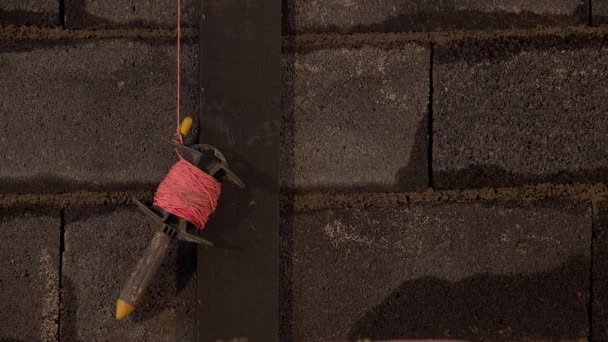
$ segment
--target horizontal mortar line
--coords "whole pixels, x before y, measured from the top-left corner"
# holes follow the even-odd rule
[[[401,192],[335,193],[290,194],[286,193],[281,193],[281,209],[302,212],[326,209],[377,207],[391,207],[406,206],[411,204],[424,203],[432,204],[503,201],[529,201],[547,199],[558,199],[595,200],[604,193],[608,193],[608,185],[604,183],[584,184],[563,184],[545,183],[543,184],[503,188],[493,188],[435,191],[431,189],[424,192]]]
[[[581,200],[595,200],[601,195],[608,193],[608,184],[603,183],[583,184],[563,184],[546,183],[542,184],[513,187],[458,190],[435,191],[431,189],[421,192],[385,192],[289,194],[284,190],[281,195],[281,208],[302,211],[337,208],[382,207],[400,206],[419,203],[452,203],[471,202],[550,199],[569,198]],[[84,206],[121,205],[129,204],[134,197],[144,202],[152,202],[155,191],[118,191],[102,192],[80,191],[76,192],[41,194],[0,194],[0,207],[49,206],[63,207]]]
[[[431,43],[442,45],[467,40],[488,40],[504,38],[524,38],[577,36],[586,37],[603,37],[608,36],[608,24],[594,27],[584,26],[569,26],[511,29],[471,30],[460,30],[425,32],[368,33],[353,33],[349,34],[333,33],[308,33],[282,36],[282,46],[284,50],[310,50],[322,48],[329,48],[358,47],[364,45],[370,45],[394,47],[404,43]]]
[[[134,197],[141,201],[148,202],[152,202],[154,191],[135,191],[113,192],[93,192],[83,191],[81,192],[43,194],[0,194],[0,207],[15,207],[38,206],[68,207],[77,206],[92,206],[115,205],[123,205],[131,203],[132,198]]]
[[[327,47],[342,47],[366,45],[388,45],[392,46],[398,43],[428,43],[443,44],[465,40],[484,40],[500,38],[517,37],[569,36],[573,35],[586,36],[608,36],[608,25],[592,26],[565,26],[513,29],[467,30],[459,30],[424,32],[365,33],[342,34],[338,33],[308,33],[282,36],[283,47],[301,49]],[[89,29],[66,29],[59,27],[46,28],[31,26],[20,26],[9,25],[0,27],[0,40],[69,40],[92,39],[127,38],[160,39],[167,39],[176,37],[176,28],[111,28]],[[182,29],[183,38],[197,38],[199,29],[190,27]]]
[[[68,40],[125,38],[134,39],[159,39],[164,40],[175,39],[177,30],[174,28],[115,28],[93,29],[66,29],[59,27],[49,28],[45,28],[29,26],[0,26],[0,40],[24,40],[47,41],[55,41]],[[194,38],[198,36],[198,30],[195,28],[183,28],[181,33],[183,38]]]

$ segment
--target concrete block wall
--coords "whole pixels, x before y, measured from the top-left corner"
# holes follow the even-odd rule
[[[548,26],[562,26],[588,23],[590,2],[583,0],[560,0],[548,2],[506,0],[502,1],[462,0],[441,1],[411,0],[389,0],[373,1],[351,0],[285,0],[288,11],[285,17],[287,25],[283,28],[289,33],[328,32],[367,32],[428,31],[452,29],[479,29]]]
[[[81,190],[153,189],[166,173],[176,157],[166,141],[175,128],[175,45],[168,41],[161,42],[120,39],[103,40],[63,41],[46,45],[42,42],[4,42],[0,45],[6,77],[0,86],[4,107],[4,115],[20,119],[4,121],[1,127],[3,157],[6,162],[0,170],[0,192],[59,192]],[[197,51],[192,44],[185,46],[183,70],[184,78],[184,113],[197,113]]]
[[[425,204],[406,207],[335,209],[298,213],[283,220],[291,226],[293,255],[291,259],[293,318],[292,332],[294,340],[335,340],[368,338],[385,339],[389,336],[416,338],[441,337],[464,337],[474,340],[518,340],[533,336],[546,340],[564,338],[575,340],[582,339],[589,334],[588,316],[590,247],[592,218],[588,203],[564,202],[498,202],[493,203],[439,204]]]
[[[416,338],[457,338],[473,340],[607,340],[606,290],[608,193],[604,86],[606,74],[607,6],[600,0],[521,1],[285,0],[283,4],[282,103],[280,299],[279,325],[281,341],[305,341]],[[141,311],[124,322],[115,322],[111,314],[121,285],[151,234],[147,221],[128,203],[132,195],[149,202],[155,187],[175,159],[165,142],[174,131],[174,2],[164,1],[117,2],[77,0],[6,1],[0,4],[0,88],[0,277],[1,293],[0,340],[38,341],[87,341],[127,339],[133,341],[191,341],[196,335],[195,249],[185,244],[168,258]],[[185,31],[183,72],[183,112],[198,112],[196,30]],[[184,1],[184,27],[197,26],[198,1]]]
[[[327,49],[314,51],[306,54],[285,54],[283,73],[285,90],[292,92],[285,95],[282,108],[285,121],[283,131],[281,181],[283,187],[305,189],[309,191],[327,188],[336,188],[346,191],[359,191],[372,188],[379,191],[422,190],[428,185],[427,154],[427,130],[429,47],[413,44],[390,50],[367,47],[359,49]]]
[[[608,152],[605,135],[605,48],[608,35],[602,1],[354,1],[287,0],[283,2],[283,114],[280,329],[282,339],[295,341],[427,339],[459,339],[477,341],[559,340],[563,341],[608,340],[604,267]]]
[[[4,76],[0,86],[0,246],[2,256],[0,260],[0,341],[194,341],[196,337],[196,247],[186,243],[173,251],[161,267],[160,274],[146,294],[146,301],[133,316],[119,322],[114,319],[115,303],[120,290],[153,233],[148,221],[130,202],[132,195],[148,203],[158,183],[177,159],[168,142],[175,131],[175,3],[166,1],[117,3],[110,1],[10,1],[0,4],[0,72]],[[188,28],[197,25],[197,1],[184,1],[184,40],[182,52],[182,110],[185,115],[198,116],[198,48],[196,31]]]
[[[154,232],[152,227],[142,219],[141,213],[135,208],[123,207],[107,207],[66,209],[64,215],[64,235],[62,297],[62,318],[59,340],[92,340],[96,339],[142,341],[191,341],[195,339],[196,325],[196,246],[182,242],[171,253],[159,271],[159,276],[148,291],[146,301],[128,322],[116,321],[114,315],[116,297]]]
[[[37,210],[10,210],[4,209],[0,221],[0,236],[3,243],[1,251],[2,255],[0,266],[0,283],[2,287],[2,310],[0,310],[0,318],[2,322],[0,333],[1,339],[52,341],[56,341],[59,321],[60,289],[58,285],[60,281],[60,215],[58,211],[41,209]]]

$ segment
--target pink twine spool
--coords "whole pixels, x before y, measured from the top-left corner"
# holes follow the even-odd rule
[[[167,212],[186,220],[191,223],[199,230],[203,229],[210,216],[215,210],[221,191],[221,183],[212,177],[179,156],[180,160],[173,166],[158,187],[154,200],[154,205],[163,209]],[[176,112],[177,124],[175,141],[183,145],[183,138],[180,132],[181,112],[180,114],[181,72],[181,1],[177,0],[177,34],[176,51],[177,62]]]
[[[212,177],[182,158],[170,169],[170,170],[159,186],[155,195],[154,204],[168,212],[186,220],[191,223],[199,230],[203,229],[209,217],[215,210],[221,191],[221,183]]]

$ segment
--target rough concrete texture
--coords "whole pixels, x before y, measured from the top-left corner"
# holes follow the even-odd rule
[[[596,215],[594,219],[593,244],[593,260],[592,297],[593,301],[592,312],[592,341],[604,341],[608,340],[608,250],[608,197],[604,196],[601,200],[596,203]]]
[[[320,50],[302,54],[286,54],[283,59],[282,130],[281,181],[282,187],[306,191],[331,188],[344,190],[371,189],[387,190],[422,189],[427,185],[427,119],[429,80],[428,73],[430,52],[428,48],[415,45],[405,45],[398,49],[389,50],[367,47],[360,49]]]
[[[58,26],[60,23],[60,5],[59,0],[4,0],[0,2],[0,25],[25,25],[48,26]]]
[[[593,14],[592,23],[595,25],[599,25],[608,23],[608,1],[604,0],[593,0],[592,3],[592,16]]]
[[[0,45],[0,72],[5,76],[0,85],[0,117],[16,119],[0,121],[0,156],[3,161],[0,171],[0,192],[44,192],[86,190],[126,190],[145,187],[151,189],[160,181],[176,158],[173,150],[168,143],[175,131],[175,66],[174,45],[168,44],[151,45],[144,42],[125,40],[100,41],[46,44],[20,42],[13,44],[7,42]],[[184,49],[182,76],[182,115],[196,114],[198,110],[197,82],[197,49],[188,44]]]
[[[282,290],[281,327],[282,339],[301,341],[353,340],[368,338],[384,340],[403,338],[457,338],[476,341],[523,340],[584,340],[589,332],[587,311],[589,295],[591,229],[592,225],[590,204],[586,203],[544,202],[505,202],[489,204],[456,204],[422,205],[398,208],[325,210],[282,216],[281,257]]]
[[[2,309],[0,309],[0,341],[56,341],[57,337],[59,314],[59,295],[60,219],[59,211],[47,211],[9,212],[5,209],[0,211],[0,241],[4,241],[0,250],[0,300]]]
[[[377,1],[355,0],[284,0],[284,17],[283,30],[289,32],[371,32],[425,31],[440,30],[504,28],[586,24],[588,16],[588,2],[584,0],[535,1],[531,0],[461,0],[439,1],[417,0],[381,0]]]
[[[114,319],[115,304],[122,287],[154,232],[143,215],[134,209],[125,207],[117,208],[105,207],[101,209],[66,209],[65,238],[65,250],[63,256],[61,326],[61,341],[191,341],[195,340],[196,320],[196,247],[191,244],[181,243],[174,248],[161,268],[155,280],[145,295],[144,303],[133,315],[119,322]]]
[[[601,39],[594,43],[570,38],[526,41],[515,39],[506,39],[489,43],[480,42],[438,47],[434,56],[433,105],[433,183],[438,188],[455,188],[507,186],[546,182],[591,182],[608,180],[608,136],[604,133],[608,123],[605,113],[608,109],[603,87],[598,87],[608,76],[608,51]]]
[[[65,0],[65,26],[71,28],[129,27],[177,27],[177,10],[176,1],[154,0],[115,1],[107,0]],[[200,0],[182,0],[181,13],[182,26],[199,26]]]

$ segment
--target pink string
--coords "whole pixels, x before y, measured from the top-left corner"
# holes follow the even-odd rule
[[[176,41],[177,49],[176,53],[177,63],[177,92],[176,90],[177,103],[176,107],[177,111],[177,122],[176,135],[179,143],[183,144],[183,138],[180,132],[181,115],[180,110],[180,103],[181,81],[181,26],[181,0],[177,0],[177,43]]]
[[[191,223],[199,230],[203,229],[209,217],[215,210],[221,191],[221,183],[214,178],[187,161],[178,153],[179,160],[170,170],[157,189],[154,199],[154,205],[166,211]],[[176,54],[177,60],[177,125],[176,134],[178,143],[183,144],[183,138],[180,131],[181,118],[180,111],[181,66],[180,52],[181,40],[181,1],[177,0],[177,50]]]
[[[221,183],[211,176],[207,174],[184,159],[180,159],[171,169],[159,186],[155,195],[154,204],[168,212],[186,220],[191,223],[199,230],[203,229],[209,217],[215,210],[221,191]]]

